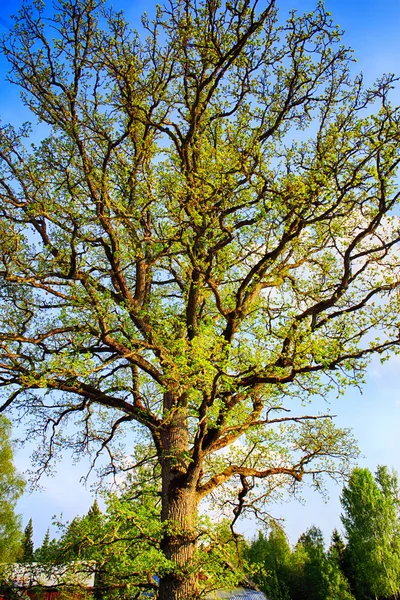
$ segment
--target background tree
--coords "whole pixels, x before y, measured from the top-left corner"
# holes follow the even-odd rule
[[[22,549],[21,562],[25,563],[33,561],[34,557],[33,529],[33,523],[32,518],[30,518],[24,530],[22,542]]]
[[[50,527],[46,531],[46,532],[41,546],[35,549],[33,553],[33,559],[35,563],[38,563],[38,568],[41,569],[47,566],[51,566],[55,561],[56,563],[55,557],[58,553],[59,549],[59,543],[57,539],[50,537]]]
[[[267,538],[260,530],[256,540],[252,542],[246,554],[246,558],[250,565],[253,573],[252,577],[266,595],[271,600],[290,600],[291,564],[291,550],[285,532],[279,525],[273,524],[270,532]]]
[[[305,533],[301,535],[294,549],[291,560],[292,564],[290,591],[291,600],[354,600],[348,580],[341,571],[339,562],[336,554],[332,547],[326,553],[322,531],[313,525]]]
[[[345,529],[348,542],[345,553],[346,562],[348,562],[350,572],[349,576],[352,582],[357,600],[372,599],[379,597],[396,597],[400,591],[400,547],[399,524],[399,495],[397,475],[388,471],[386,467],[378,467],[375,479],[369,470],[358,468],[354,470],[348,485],[344,487],[342,494],[341,501],[344,511],[341,517]]]
[[[342,537],[336,528],[332,531],[331,542],[329,549],[329,554],[332,560],[337,563],[341,571],[345,574],[345,554],[346,546]]]
[[[328,552],[329,568],[328,581],[329,579],[328,594],[328,598],[334,600],[335,598],[345,600],[350,600],[354,599],[350,582],[351,578],[351,570],[348,564],[348,560],[346,554],[346,546],[341,536],[338,531],[334,528],[331,539],[331,544]]]
[[[20,547],[22,534],[21,529],[21,520],[19,516],[15,514],[15,506],[24,489],[24,481],[18,474],[13,463],[13,448],[10,440],[11,430],[11,424],[4,416],[0,415],[0,563],[13,562],[17,557]]]
[[[311,600],[326,600],[328,593],[328,587],[325,550],[323,536],[321,530],[315,526],[311,526],[306,532],[301,535],[294,550],[294,563],[296,567],[292,581],[292,598],[295,600],[304,600],[308,598]]]
[[[31,145],[29,126],[2,125],[0,136],[0,385],[5,395],[1,409],[32,418],[29,435],[43,435],[47,444],[40,444],[35,458],[44,467],[64,448],[108,453],[111,471],[136,467],[119,445],[125,437],[130,448],[144,436],[161,475],[161,549],[168,568],[160,579],[159,600],[186,599],[197,595],[196,549],[199,538],[197,513],[200,500],[219,493],[223,508],[232,503],[235,520],[250,511],[260,513],[268,496],[281,486],[296,486],[310,473],[317,488],[324,474],[342,475],[355,452],[345,430],[336,429],[328,416],[293,409],[298,402],[359,382],[370,356],[377,352],[383,356],[398,345],[399,236],[397,174],[399,159],[399,113],[388,101],[394,77],[384,77],[367,90],[360,77],[351,78],[352,56],[322,5],[307,15],[291,14],[286,23],[280,22],[274,0],[262,7],[247,0],[228,2],[172,0],[143,21],[144,37],[130,30],[122,16],[92,0],[63,0],[50,21],[43,5],[23,5],[14,30],[2,48],[11,65],[10,80],[22,88],[24,104],[45,127],[44,139]],[[67,419],[76,423],[77,431],[63,427]]]

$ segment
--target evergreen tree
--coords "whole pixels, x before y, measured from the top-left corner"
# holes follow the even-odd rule
[[[346,546],[342,537],[336,528],[332,531],[331,542],[329,549],[329,555],[331,559],[337,563],[343,573],[345,572],[344,563],[345,565],[345,550]]]
[[[88,517],[91,518],[96,519],[94,518],[99,518],[102,513],[98,504],[97,499],[95,499],[87,514]]]
[[[25,527],[22,545],[22,555],[21,560],[23,563],[32,562],[34,557],[33,531],[33,525],[32,518],[30,518],[26,527]]]
[[[33,555],[34,561],[39,563],[42,565],[52,562],[53,558],[53,551],[57,544],[55,539],[51,540],[50,535],[50,529],[48,528],[46,532],[41,546],[34,551]]]
[[[50,532],[49,527],[46,531],[46,532],[41,548],[45,553],[49,548],[50,546]]]
[[[94,577],[94,600],[100,600],[104,597],[103,589],[107,586],[107,582],[105,578],[104,569],[105,568],[101,568],[101,565],[96,563]],[[95,499],[87,514],[87,520],[90,525],[91,532],[97,527],[101,528],[102,522],[102,514],[100,508],[98,504],[97,499]]]
[[[327,554],[325,551],[323,535],[319,528],[312,526],[305,533],[301,535],[293,553],[292,564],[292,575],[291,596],[292,600],[354,600],[347,580],[340,569],[336,554],[331,548]],[[338,543],[338,533],[335,537]]]
[[[346,547],[342,537],[336,529],[334,529],[332,534],[331,541],[327,556],[328,560],[328,582],[329,580],[327,600],[350,600],[354,598],[351,592],[351,587],[347,576],[345,555]]]

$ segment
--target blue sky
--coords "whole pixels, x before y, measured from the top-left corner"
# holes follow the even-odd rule
[[[377,464],[385,464],[400,471],[400,357],[395,357],[383,366],[375,358],[368,371],[366,384],[362,396],[358,390],[348,390],[344,396],[338,400],[332,398],[331,411],[338,415],[337,422],[340,426],[352,427],[362,453],[360,464],[374,470]],[[328,0],[326,4],[336,22],[345,30],[344,43],[353,47],[358,62],[355,66],[355,71],[363,71],[366,81],[372,81],[384,72],[400,72],[400,2],[396,0],[386,0],[378,6],[377,0]],[[86,512],[93,500],[89,487],[84,487],[80,480],[85,472],[85,464],[71,465],[67,457],[59,466],[57,475],[43,480],[44,490],[23,496],[18,506],[25,525],[29,518],[33,517],[36,545],[40,543],[54,515],[59,516],[62,512],[64,520],[70,520],[76,515]],[[329,486],[329,499],[326,503],[314,492],[305,494],[305,505],[293,502],[271,507],[271,513],[286,520],[286,529],[293,544],[304,530],[312,524],[320,526],[328,540],[334,526],[340,527],[340,506],[339,501],[340,487]],[[0,114],[3,121],[21,121],[21,108],[18,102],[18,91],[4,82],[6,70],[5,58],[0,56]],[[142,0],[136,2],[118,1],[113,5],[124,8],[133,23],[146,8],[151,15],[155,3],[147,3]],[[18,9],[19,1],[2,0],[0,11],[0,29],[6,31],[10,23],[10,15]],[[284,14],[292,7],[301,10],[312,10],[316,3],[309,0],[299,1],[277,0]],[[30,449],[26,448],[17,455],[17,466],[22,470],[28,466]],[[245,523],[243,530],[250,536],[254,531],[254,525]],[[393,97],[400,103],[400,91],[396,90]],[[316,409],[325,407],[317,402]]]

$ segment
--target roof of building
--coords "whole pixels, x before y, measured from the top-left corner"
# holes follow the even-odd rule
[[[232,590],[219,590],[207,596],[207,600],[259,600],[266,600],[266,596],[260,591],[247,588],[239,587]]]
[[[7,566],[3,565],[3,576],[15,587],[25,588],[34,586],[53,587],[61,585],[73,585],[81,587],[93,587],[94,583],[94,569],[88,568],[89,563],[84,563],[86,568],[82,568],[82,564],[78,564],[70,563],[65,566],[60,565],[45,567],[39,563],[31,562],[33,563],[22,564],[14,563]]]

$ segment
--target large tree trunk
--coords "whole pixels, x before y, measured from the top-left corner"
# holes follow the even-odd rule
[[[187,475],[187,467],[188,435],[186,415],[183,411],[174,415],[170,424],[162,434],[163,456],[161,461],[162,471],[162,520],[166,525],[166,530],[163,538],[162,549],[166,558],[172,562],[173,566],[171,571],[161,577],[159,595],[159,600],[189,600],[197,597],[198,579],[198,574],[193,564],[196,552],[197,544],[196,523],[197,519],[198,499],[194,482],[189,483]]]
[[[198,579],[198,574],[193,564],[196,551],[196,530],[197,502],[195,496],[191,491],[176,487],[174,491],[172,487],[168,513],[168,530],[164,536],[162,547],[165,557],[173,563],[173,570],[161,578],[159,596],[159,600],[189,600],[197,597]]]

